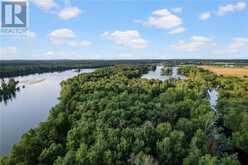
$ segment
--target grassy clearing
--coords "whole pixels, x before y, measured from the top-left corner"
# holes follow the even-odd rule
[[[234,67],[230,68],[231,67],[226,67],[210,66],[200,66],[203,68],[215,73],[219,75],[228,76],[232,76],[239,77],[248,76],[248,69],[247,67],[241,68]]]

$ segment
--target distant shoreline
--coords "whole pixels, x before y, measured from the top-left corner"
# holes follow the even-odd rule
[[[126,60],[121,60],[4,60],[0,61],[0,78],[14,77],[28,75],[38,73],[38,74],[43,73],[62,71],[73,69],[83,69],[96,68],[116,65],[125,64],[138,65],[151,64],[168,63],[174,65],[185,65],[189,64],[202,65],[221,65],[219,66],[228,65],[233,65],[241,67],[248,66],[248,60],[239,59],[229,60],[222,60],[218,59],[214,60],[210,59],[157,59],[143,59],[139,60],[135,59]]]

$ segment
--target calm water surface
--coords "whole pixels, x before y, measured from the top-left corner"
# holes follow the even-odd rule
[[[49,111],[52,107],[56,105],[60,92],[60,82],[67,79],[79,74],[79,73],[72,70],[67,71],[50,73],[38,74],[30,75],[21,77],[17,77],[14,79],[20,81],[19,86],[25,85],[25,88],[21,88],[21,90],[16,93],[16,97],[6,103],[2,102],[0,104],[0,155],[6,154],[10,150],[11,146],[19,141],[21,136],[26,132],[32,128],[36,127],[41,122],[46,120],[48,116]],[[96,69],[82,69],[80,73],[84,73],[92,72]]]
[[[213,88],[209,89],[208,90],[209,102],[212,110],[215,111],[217,111],[216,107],[218,98],[218,93],[217,89]]]
[[[181,79],[186,78],[182,75],[179,75],[177,69],[179,68],[175,67],[172,67],[172,75],[170,76],[165,75],[161,75],[161,69],[164,67],[160,66],[157,66],[155,71],[152,71],[152,70],[148,72],[149,73],[143,75],[142,78],[151,79],[158,79],[162,81],[167,80],[171,78]]]

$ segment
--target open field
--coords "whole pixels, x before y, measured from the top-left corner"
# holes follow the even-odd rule
[[[234,67],[234,68],[221,67],[211,66],[200,66],[203,68],[215,73],[219,75],[228,76],[238,76],[236,77],[248,76],[248,69],[247,67],[241,68]]]

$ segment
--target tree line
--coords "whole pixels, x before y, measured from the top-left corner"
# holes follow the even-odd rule
[[[0,60],[0,78],[9,77],[21,76],[30,74],[50,72],[61,71],[72,69],[95,68],[124,64],[142,65],[145,64],[154,64],[163,63],[168,66],[183,64],[197,64],[201,65],[202,64],[209,65],[213,64],[217,65],[234,64],[239,66],[243,66],[248,64],[248,60],[199,60],[195,59],[181,60],[171,59],[173,60],[151,59],[147,59],[143,60]]]
[[[64,71],[70,69],[79,69],[92,68],[96,68],[110,66],[121,64],[131,64],[136,65],[154,63],[158,63],[161,61],[159,60],[11,60],[9,61],[0,61],[0,78],[9,77],[21,76],[38,73],[53,72],[60,71]]]

